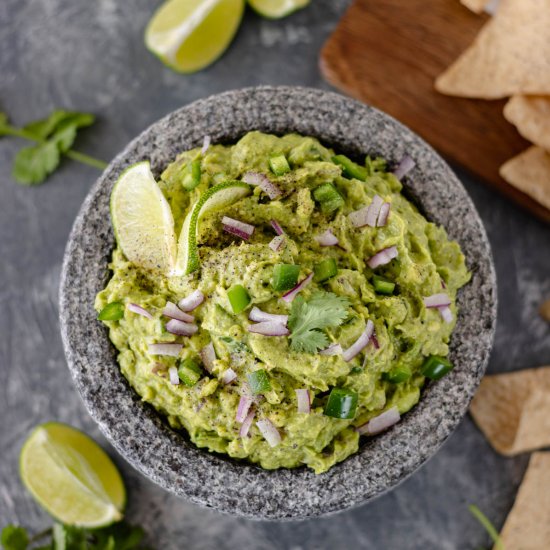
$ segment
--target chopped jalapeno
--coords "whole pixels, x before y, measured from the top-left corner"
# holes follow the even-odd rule
[[[329,396],[324,412],[325,415],[330,417],[342,419],[353,419],[355,416],[358,400],[358,394],[354,391],[342,388],[333,388]]]
[[[300,270],[300,266],[293,264],[278,264],[274,266],[272,284],[273,289],[277,291],[283,291],[292,289],[297,283]]]
[[[98,315],[98,320],[105,321],[107,320],[112,321],[116,321],[122,319],[124,316],[124,304],[118,301],[107,304],[101,311]]]
[[[265,369],[261,369],[248,374],[247,378],[249,386],[253,394],[259,394],[271,390],[271,384],[267,373]]]
[[[323,282],[333,277],[337,274],[338,270],[337,265],[335,260],[331,258],[325,260],[314,266],[314,280],[317,282]]]
[[[344,205],[344,200],[342,196],[334,186],[330,183],[325,183],[314,189],[313,194],[315,200],[320,204],[322,212],[326,214],[330,213]]]
[[[449,360],[443,357],[435,355],[432,355],[426,359],[422,367],[421,372],[424,376],[433,380],[438,380],[444,376],[452,370],[454,366]]]
[[[237,284],[232,286],[227,292],[228,298],[234,313],[238,314],[245,310],[250,303],[251,299],[249,294],[245,288],[241,285]]]
[[[200,160],[195,160],[188,163],[186,167],[184,177],[182,181],[183,187],[188,190],[192,190],[199,185],[201,177],[201,164]]]
[[[344,175],[349,178],[353,178],[365,181],[368,175],[368,169],[354,162],[350,159],[344,155],[337,155],[332,158],[334,163],[342,167]]]
[[[404,382],[410,379],[412,373],[409,367],[403,366],[398,366],[387,372],[382,375],[383,379],[396,384]]]
[[[291,169],[287,160],[283,153],[272,157],[269,160],[269,165],[273,173],[278,176],[284,175],[284,174],[289,172]]]
[[[373,284],[375,292],[379,294],[388,295],[392,295],[394,291],[395,287],[395,283],[375,274],[373,277]]]
[[[189,358],[182,361],[178,369],[178,375],[180,379],[185,385],[189,387],[193,387],[197,383],[201,377],[203,372],[199,365],[193,360],[193,359]]]

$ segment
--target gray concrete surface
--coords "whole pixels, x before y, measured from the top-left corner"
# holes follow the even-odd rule
[[[297,84],[324,87],[317,66],[318,50],[348,3],[344,0],[314,0],[308,9],[280,22],[264,21],[248,12],[237,38],[223,59],[202,73],[186,77],[170,72],[145,50],[142,40],[143,27],[157,2],[153,0],[1,0],[0,5],[0,106],[17,124],[38,118],[56,106],[96,112],[100,122],[79,139],[77,148],[108,160],[142,129],[166,113],[194,99],[223,90],[255,84]],[[453,550],[489,546],[488,538],[467,510],[468,503],[476,503],[500,528],[511,506],[528,457],[504,458],[494,453],[468,416],[443,449],[420,471],[393,492],[364,507],[326,519],[282,524],[241,520],[206,511],[166,494],[136,473],[113,452],[129,486],[128,520],[144,525],[155,548],[201,550],[237,548],[255,550],[330,548]],[[51,522],[22,488],[18,477],[17,458],[22,440],[35,424],[51,419],[69,422],[102,440],[73,388],[61,348],[57,317],[57,289],[62,255],[70,227],[82,201],[97,174],[94,170],[67,161],[56,175],[40,188],[19,187],[9,176],[11,160],[21,142],[0,140],[0,458],[0,526],[15,521],[37,530]],[[499,282],[499,322],[489,373],[550,364],[550,328],[535,313],[540,302],[550,296],[550,229],[459,171],[479,210],[492,242]]]

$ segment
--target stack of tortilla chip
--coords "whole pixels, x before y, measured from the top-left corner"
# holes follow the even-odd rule
[[[533,146],[505,163],[500,170],[500,176],[550,210],[550,0],[500,0],[496,9],[494,0],[461,0],[463,4],[478,13],[483,10],[495,12],[493,17],[486,23],[470,47],[441,75],[436,79],[435,88],[443,94],[472,98],[489,99],[511,98],[506,105],[504,115]]]

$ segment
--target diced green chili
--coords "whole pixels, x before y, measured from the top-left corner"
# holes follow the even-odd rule
[[[188,387],[192,387],[199,381],[202,376],[203,372],[200,366],[191,358],[188,358],[182,361],[178,369],[178,375],[181,381]]]
[[[274,266],[272,281],[272,286],[275,291],[283,291],[292,289],[297,283],[300,270],[300,266],[293,264],[278,264]]]
[[[193,160],[187,164],[182,182],[183,187],[188,190],[192,190],[200,184],[201,176],[201,160]]]
[[[432,355],[426,359],[422,367],[421,372],[424,376],[433,380],[439,380],[453,369],[454,365],[446,358],[436,355]]]
[[[290,172],[291,169],[287,160],[284,154],[280,154],[272,157],[269,160],[269,165],[272,171],[275,175],[280,176]]]
[[[314,266],[314,280],[317,282],[323,282],[333,277],[337,274],[338,270],[336,262],[333,258],[329,258],[319,263]]]
[[[358,400],[358,394],[354,391],[342,388],[333,388],[329,396],[324,412],[325,415],[330,417],[342,419],[352,419],[355,417]]]
[[[373,284],[375,292],[379,294],[386,295],[392,295],[394,291],[395,287],[395,283],[389,280],[377,275],[373,275]]]
[[[332,158],[332,160],[334,163],[342,167],[344,175],[349,178],[354,178],[363,181],[365,181],[368,176],[368,172],[367,168],[360,165],[354,162],[350,159],[344,155],[337,155]]]
[[[248,292],[242,285],[236,284],[231,287],[227,292],[228,298],[234,313],[238,314],[245,310],[249,305],[251,300],[250,296]]]
[[[344,205],[344,199],[335,187],[330,183],[325,183],[314,189],[313,194],[314,199],[320,204],[321,210],[323,213],[327,214],[332,212]]]
[[[383,379],[396,384],[404,382],[410,379],[412,375],[411,369],[406,366],[397,366],[382,375]]]
[[[259,394],[271,390],[271,385],[268,374],[265,369],[261,369],[248,374],[247,378],[250,389],[253,394]]]
[[[112,302],[106,305],[101,311],[98,315],[97,319],[103,321],[116,321],[122,319],[124,316],[124,303],[116,301],[118,302]]]

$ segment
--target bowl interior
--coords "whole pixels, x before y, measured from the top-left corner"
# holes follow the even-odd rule
[[[461,184],[445,162],[424,141],[386,114],[337,94],[310,89],[283,87],[261,87],[228,92],[198,101],[171,114],[149,127],[116,157],[90,191],[75,222],[66,250],[60,293],[61,330],[69,367],[86,407],[108,439],[133,466],[161,486],[196,503],[228,513],[260,519],[297,519],[336,512],[365,502],[396,486],[432,456],[460,422],[486,367],[494,333],[496,314],[496,285],[489,244],[476,210]],[[115,352],[104,327],[97,322],[93,305],[96,293],[103,288],[109,275],[107,266],[114,244],[109,213],[109,198],[112,185],[125,167],[148,158],[156,176],[179,152],[199,145],[206,134],[215,142],[232,143],[252,129],[279,134],[293,132],[312,136],[349,155],[378,154],[395,163],[407,152],[417,164],[404,181],[406,192],[430,220],[446,227],[450,237],[461,244],[473,279],[458,295],[460,311],[451,343],[451,357],[456,367],[447,377],[425,388],[419,404],[388,432],[365,442],[358,453],[319,476],[306,469],[268,471],[198,449],[184,435],[171,430],[153,408],[143,403],[118,370]]]

